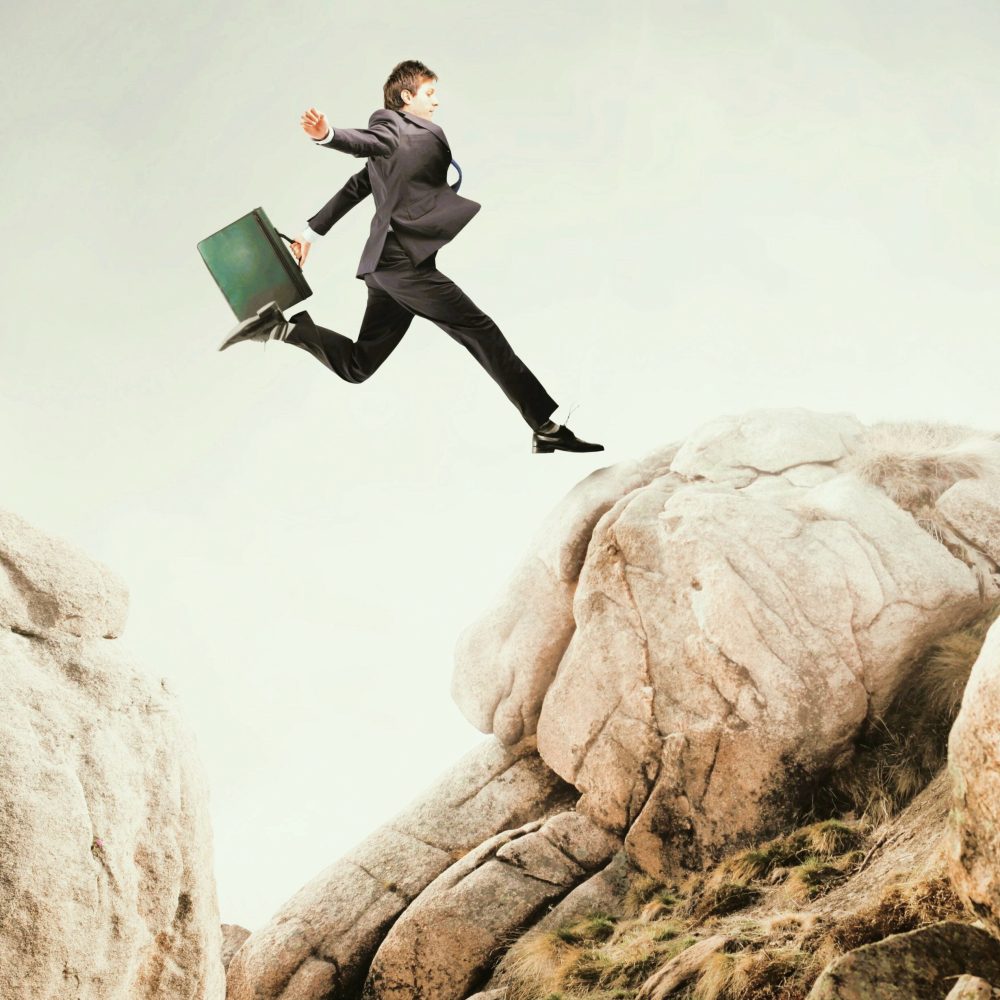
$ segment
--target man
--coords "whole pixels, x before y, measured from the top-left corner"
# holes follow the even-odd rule
[[[346,381],[360,383],[372,375],[399,343],[415,315],[431,320],[464,346],[493,378],[533,429],[533,452],[604,450],[602,445],[581,441],[566,427],[550,419],[558,405],[512,349],[499,329],[454,283],[436,268],[436,251],[452,240],[480,209],[480,204],[457,194],[462,176],[442,129],[431,118],[438,105],[437,76],[418,60],[399,62],[384,85],[384,107],[371,114],[367,129],[333,129],[314,107],[302,114],[301,126],[315,143],[368,161],[311,219],[291,248],[301,268],[313,243],[366,196],[373,194],[376,211],[356,276],[367,284],[368,301],[357,342],[315,324],[306,311],[286,319],[277,308],[246,320],[220,347],[220,351],[242,340],[282,340],[304,349]],[[452,186],[446,183],[448,166],[455,165],[459,178]]]

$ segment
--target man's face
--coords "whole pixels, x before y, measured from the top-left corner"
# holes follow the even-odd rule
[[[405,101],[405,96],[409,91],[403,91],[404,103],[403,109],[411,114],[430,120],[438,105],[437,90],[437,80],[425,80],[421,84],[417,92],[409,102]]]

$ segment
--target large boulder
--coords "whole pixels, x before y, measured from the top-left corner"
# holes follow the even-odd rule
[[[532,736],[509,748],[492,737],[467,753],[416,800],[294,894],[264,927],[252,933],[233,957],[228,969],[228,1000],[309,1000],[356,995],[376,952],[391,927],[433,881],[497,835],[571,808],[578,794],[558,777],[539,759]]]
[[[906,682],[908,668],[932,640],[982,612],[982,599],[998,593],[997,577],[982,572],[990,547],[964,538],[959,549],[926,512],[960,478],[991,478],[1000,466],[1000,442],[961,428],[913,434],[906,426],[866,428],[852,416],[795,410],[761,411],[711,422],[678,447],[601,474],[593,502],[568,510],[566,536],[575,538],[578,525],[594,524],[588,543],[571,546],[583,561],[562,560],[560,601],[552,598],[556,573],[519,571],[505,596],[459,639],[455,672],[456,700],[471,722],[504,738],[536,726],[539,754],[553,769],[582,793],[577,808],[603,827],[624,836],[630,858],[653,875],[693,866],[731,841],[774,833],[790,818],[809,789],[852,755],[856,737]],[[523,562],[551,567],[560,538],[558,513]],[[513,657],[509,636],[520,636]],[[964,495],[963,512],[976,499]]]
[[[224,981],[207,788],[193,739],[163,682],[147,679],[118,640],[127,612],[127,589],[110,571],[67,544],[42,534],[13,514],[0,513],[0,671],[4,691],[0,719],[0,996],[79,1000],[222,1000]]]
[[[953,797],[947,845],[950,877],[959,894],[995,933],[1000,937],[1000,621],[991,627],[969,677],[958,716],[949,734],[948,769],[952,779]]]

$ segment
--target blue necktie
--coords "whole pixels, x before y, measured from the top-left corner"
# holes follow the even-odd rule
[[[457,161],[453,159],[451,161],[451,165],[455,167],[458,173],[458,180],[453,184],[449,186],[457,193],[462,180],[462,171]]]

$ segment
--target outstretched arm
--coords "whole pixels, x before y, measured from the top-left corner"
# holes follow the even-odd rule
[[[367,129],[330,129],[325,116],[311,107],[301,118],[302,128],[319,144],[360,157],[378,157],[390,155],[399,144],[399,117],[388,109],[378,109],[371,115]]]

